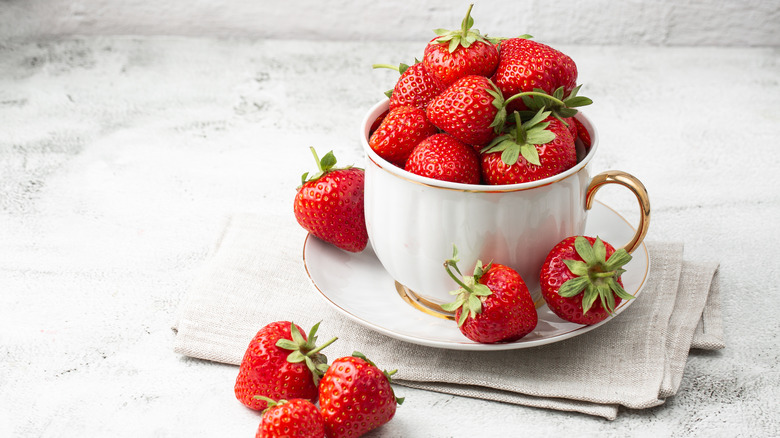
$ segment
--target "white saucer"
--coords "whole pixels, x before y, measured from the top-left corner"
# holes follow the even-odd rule
[[[423,312],[404,301],[396,287],[396,283],[385,270],[369,246],[361,253],[348,253],[309,235],[305,240],[303,254],[304,265],[317,291],[336,309],[359,324],[394,338],[412,343],[438,348],[488,351],[526,348],[560,341],[584,333],[609,322],[611,318],[589,327],[564,321],[555,315],[544,304],[537,309],[539,320],[535,330],[518,341],[498,344],[482,344],[471,341],[460,332],[455,322]],[[602,239],[618,247],[630,241],[636,231],[622,216],[602,203],[596,202],[589,213],[585,234],[594,236],[598,234]],[[650,267],[646,246],[642,243],[632,254],[633,258],[625,267],[626,271],[622,277],[625,290],[638,298],[647,278]],[[615,318],[637,299],[622,302],[615,312]]]

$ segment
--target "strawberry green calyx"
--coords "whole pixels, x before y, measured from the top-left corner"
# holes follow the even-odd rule
[[[288,401],[283,399],[277,400],[272,399],[268,397],[260,395],[256,395],[252,398],[259,400],[265,401],[267,404],[267,408],[262,411],[264,413],[270,409],[274,407],[283,405],[287,403],[288,403]]]
[[[461,314],[458,320],[458,326],[461,327],[468,317],[474,318],[478,314],[482,312],[482,302],[479,298],[492,295],[492,292],[486,285],[479,283],[479,279],[490,269],[492,262],[483,268],[482,262],[478,260],[472,276],[463,276],[456,265],[459,261],[457,257],[457,248],[453,246],[453,257],[444,262],[445,269],[448,274],[460,287],[460,288],[449,293],[457,297],[455,301],[441,305],[442,309],[453,312],[461,308]],[[457,278],[452,269],[460,275],[462,279]]]
[[[316,345],[317,338],[316,333],[320,324],[319,322],[311,328],[306,340],[293,322],[291,325],[291,335],[292,339],[286,339],[282,338],[277,341],[276,346],[291,351],[286,360],[291,363],[297,363],[304,362],[312,373],[315,385],[318,385],[319,380],[328,368],[327,357],[323,354],[319,352],[337,340],[337,336],[331,339],[321,346]]]
[[[589,105],[594,102],[588,97],[578,95],[580,89],[583,85],[578,85],[566,96],[564,96],[565,91],[563,87],[559,87],[551,95],[536,87],[531,93],[519,93],[519,96],[528,109],[533,113],[543,108],[551,111],[551,115],[568,126],[568,124],[564,119],[572,117],[579,112],[576,108]],[[523,113],[528,115],[528,112]]]
[[[536,145],[547,144],[555,139],[555,134],[547,129],[550,123],[543,121],[552,113],[541,108],[529,121],[522,122],[518,113],[513,113],[515,124],[508,132],[492,140],[481,152],[484,153],[501,152],[501,159],[505,164],[510,166],[515,164],[521,155],[530,163],[534,165],[541,165]]]
[[[379,64],[373,64],[372,69],[385,68],[398,71],[400,75],[403,75],[410,66],[404,63],[401,63],[397,66],[389,64],[377,63]],[[392,97],[393,89],[390,89],[384,93],[388,98]],[[416,58],[414,64],[420,63]]]
[[[564,260],[565,264],[576,277],[565,282],[560,288],[558,293],[564,297],[572,297],[583,291],[582,305],[584,314],[588,311],[596,300],[600,300],[603,307],[609,314],[613,313],[615,305],[615,295],[625,300],[633,300],[634,296],[625,291],[617,280],[625,271],[622,267],[632,259],[631,255],[623,248],[617,250],[606,261],[606,248],[602,240],[597,236],[592,246],[585,237],[579,236],[575,239],[575,249],[583,261],[575,260]]]
[[[308,171],[301,176],[301,185],[305,184],[305,183],[317,180],[330,171],[338,170],[335,166],[337,162],[332,150],[320,159],[314,147],[310,147],[310,150],[317,164],[318,171],[310,176]],[[354,167],[350,165],[338,169],[348,169]],[[299,189],[302,186],[298,186]]]
[[[492,105],[498,110],[492,122],[489,126],[490,127],[494,128],[494,132],[499,133],[503,130],[504,125],[506,121],[508,101],[504,99],[503,95],[499,88],[495,84],[492,80],[488,79],[488,82],[492,88],[485,90],[493,98]]]
[[[510,39],[512,38],[507,37],[490,37],[486,35],[484,35],[484,36],[487,40],[493,44],[499,44],[503,41]],[[532,39],[533,37],[532,35],[528,34],[523,34],[513,38],[518,39]]]
[[[474,5],[470,4],[465,17],[462,22],[460,30],[435,29],[434,33],[440,37],[435,39],[435,42],[443,44],[448,43],[448,52],[452,53],[459,47],[467,48],[472,44],[478,41],[490,44],[490,41],[476,29],[471,29],[474,23],[473,18],[469,15]]]
[[[369,359],[362,353],[358,351],[353,351],[352,356],[362,359],[372,366],[378,368],[374,362]],[[389,383],[392,383],[392,378],[390,377],[397,372],[397,369],[390,371],[382,370],[383,375],[386,377]],[[405,398],[400,398],[394,395],[397,404],[401,405],[404,402]]]

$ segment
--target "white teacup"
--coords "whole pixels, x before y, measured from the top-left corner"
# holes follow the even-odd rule
[[[449,291],[457,288],[442,266],[452,255],[453,244],[457,246],[461,271],[469,276],[477,260],[491,261],[512,267],[523,277],[538,307],[542,302],[539,284],[539,272],[546,255],[557,243],[567,237],[582,234],[595,192],[604,184],[615,183],[628,187],[636,195],[642,211],[636,234],[624,247],[629,253],[639,246],[647,231],[650,216],[649,199],[645,188],[639,180],[622,171],[607,171],[591,177],[590,163],[598,148],[598,134],[588,118],[580,112],[577,117],[589,131],[592,143],[586,154],[581,144],[582,157],[576,166],[558,175],[534,182],[500,186],[459,184],[418,176],[395,166],[377,155],[368,145],[371,124],[389,107],[387,99],[371,108],[362,122],[361,141],[366,155],[365,180],[365,217],[370,242],[377,257],[387,271],[412,299],[435,311],[440,311],[437,305],[454,300]]]

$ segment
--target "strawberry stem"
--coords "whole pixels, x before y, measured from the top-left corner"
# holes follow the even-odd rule
[[[549,100],[557,104],[565,107],[566,103],[548,94],[543,92],[530,91],[528,92],[524,92],[518,93],[505,100],[505,104],[507,104],[513,100],[520,97],[527,96],[535,96],[544,98]]]
[[[474,5],[475,4],[470,4],[468,8],[467,13],[462,22],[461,27],[461,34],[464,39],[468,36],[468,33],[473,23],[469,23],[470,15],[470,13]]]
[[[444,262],[444,266],[447,273],[459,286],[469,292],[473,292],[474,291],[460,279],[456,277],[449,267],[456,265],[456,260],[451,259]]]
[[[312,356],[320,352],[321,350],[330,345],[338,339],[337,337],[334,337],[325,343],[306,353],[307,356]]]
[[[373,63],[372,68],[376,69],[379,68],[384,68],[400,71],[400,70],[399,66],[396,66],[388,64],[374,64]]]

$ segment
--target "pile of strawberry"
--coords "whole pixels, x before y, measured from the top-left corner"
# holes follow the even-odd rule
[[[579,138],[587,148],[590,142],[589,134],[574,117],[578,107],[590,104],[591,100],[578,94],[577,67],[569,56],[549,46],[532,40],[526,35],[514,38],[488,38],[472,27],[471,4],[459,30],[436,29],[436,36],[425,47],[422,62],[397,67],[401,75],[389,94],[389,110],[375,122],[369,140],[370,147],[381,157],[393,164],[415,174],[436,179],[467,184],[515,184],[543,179],[563,172],[577,164],[575,141]],[[374,67],[395,67],[377,63]]]
[[[337,339],[332,339],[320,346],[316,345],[318,322],[307,335],[297,325],[289,321],[276,321],[260,329],[250,343],[242,360],[234,389],[237,399],[247,407],[264,412],[255,437],[356,438],[390,421],[403,400],[396,397],[390,384],[390,376],[396,372],[382,371],[361,353],[339,358],[329,364],[321,351]]]

